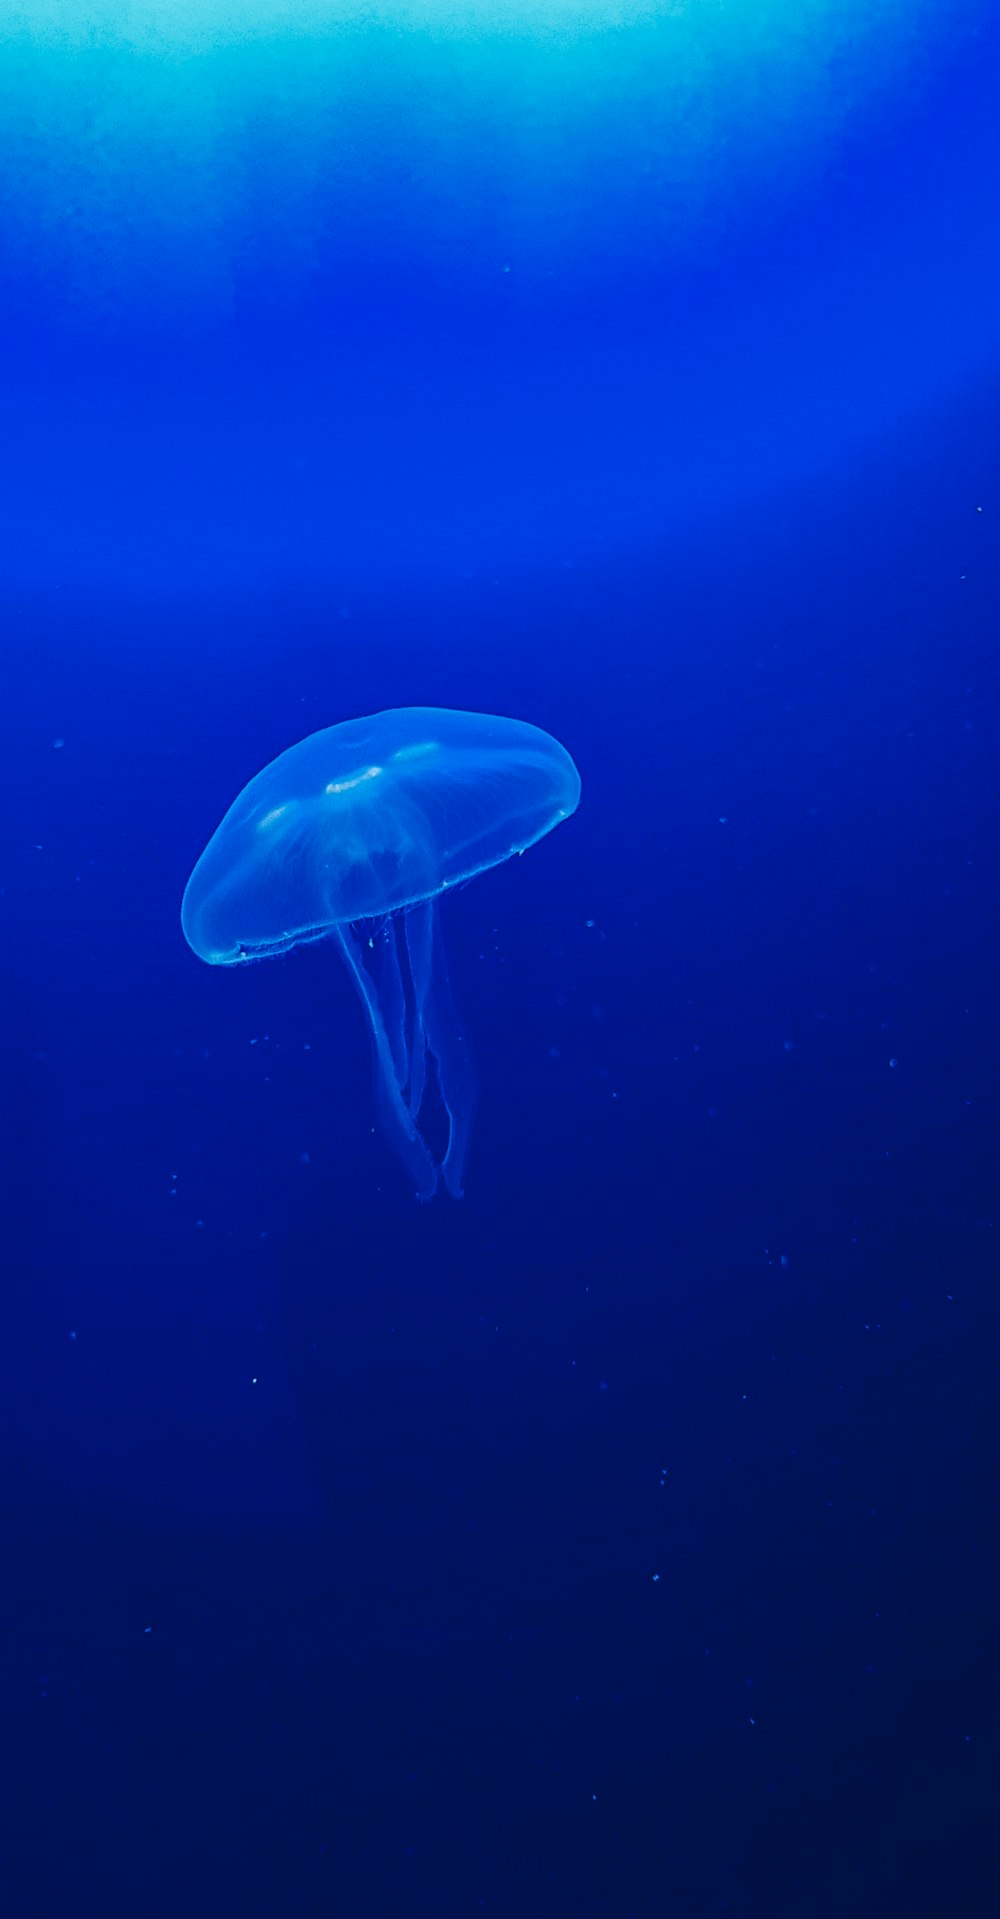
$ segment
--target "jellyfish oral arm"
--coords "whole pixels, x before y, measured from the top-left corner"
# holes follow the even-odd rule
[[[438,1171],[421,1137],[403,1094],[397,1069],[398,1054],[394,1054],[375,981],[365,965],[362,945],[354,931],[346,925],[333,930],[366,1011],[373,1042],[375,1087],[381,1124],[388,1140],[415,1182],[417,1197],[425,1202],[432,1198],[438,1186]]]
[[[476,1100],[474,1076],[464,1029],[452,995],[437,903],[432,899],[406,909],[404,920],[414,998],[414,1023],[424,1046],[433,1057],[438,1086],[449,1121],[448,1144],[440,1167],[447,1190],[456,1198],[462,1198],[466,1163]]]
[[[451,991],[436,901],[427,899],[392,916],[368,938],[346,925],[333,929],[366,1012],[373,1042],[376,1095],[381,1124],[388,1141],[414,1180],[419,1198],[431,1199],[441,1177],[452,1196],[461,1198],[475,1101],[474,1082],[467,1044]],[[448,1122],[448,1142],[438,1165],[419,1126],[430,1060]]]

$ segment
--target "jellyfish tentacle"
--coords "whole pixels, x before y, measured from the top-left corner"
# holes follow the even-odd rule
[[[448,1190],[456,1199],[463,1195],[465,1168],[476,1101],[475,1081],[463,1024],[453,999],[437,903],[432,897],[407,909],[405,917],[407,945],[416,1006],[428,1049],[434,1060],[438,1085],[449,1123],[448,1143],[440,1169]]]
[[[390,1143],[416,1183],[417,1198],[426,1201],[433,1197],[438,1185],[438,1171],[417,1129],[403,1096],[376,984],[365,965],[362,946],[349,925],[335,927],[334,933],[366,1011],[372,1036],[375,1068],[375,1084],[382,1126]]]

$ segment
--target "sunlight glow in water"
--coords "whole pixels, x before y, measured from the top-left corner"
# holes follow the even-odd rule
[[[350,28],[408,28],[464,37],[485,33],[578,32],[626,28],[641,21],[703,9],[708,3],[717,13],[719,0],[21,0],[5,24],[54,43],[92,45],[99,42],[152,50],[180,46],[203,48],[267,37],[297,38]]]
[[[265,39],[293,40],[353,30],[407,30],[455,39],[502,35],[570,36],[623,31],[661,21],[683,23],[685,34],[734,41],[771,38],[778,56],[782,39],[807,51],[814,34],[827,44],[879,32],[916,11],[904,0],[747,0],[525,0],[19,0],[0,25],[0,39],[25,34],[37,42],[66,47],[114,46],[147,52],[200,51]],[[942,11],[941,0],[930,0],[919,10],[925,30],[929,15]]]
[[[0,231],[21,274],[58,273],[62,305],[98,315],[142,310],[186,329],[192,316],[227,316],[248,261],[270,257],[272,298],[291,299],[315,277],[366,255],[408,271],[548,280],[576,261],[596,276],[693,253],[710,257],[734,229],[774,217],[829,169],[843,140],[901,91],[912,98],[950,25],[946,0],[711,0],[18,0],[0,20],[0,97],[8,207]]]
[[[446,548],[464,562],[671,525],[729,488],[754,489],[863,435],[993,352],[997,305],[988,262],[985,170],[961,175],[915,128],[960,45],[970,45],[987,0],[57,0],[9,0],[0,10],[0,116],[4,131],[0,234],[8,363],[20,369],[4,428],[9,469],[19,474],[7,549],[44,577],[57,564],[124,578],[177,565],[212,578],[281,566],[337,571],[361,553],[422,566]],[[57,472],[47,455],[32,379],[60,422],[66,450]],[[116,404],[103,404],[97,358],[114,357]],[[483,491],[466,484],[486,445],[494,450]],[[54,384],[53,350],[67,362]]]

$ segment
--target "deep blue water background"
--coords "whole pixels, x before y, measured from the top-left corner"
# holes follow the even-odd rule
[[[2,1703],[10,1914],[259,1913],[402,1919],[987,1914],[995,1772],[992,1398],[996,1372],[996,737],[998,33],[984,6],[832,9],[694,7],[590,35],[361,24],[342,34],[124,44],[94,7],[90,37],[4,28],[0,64],[8,128],[2,206],[3,1009]],[[361,1011],[332,949],[216,974],[185,949],[178,904],[190,867],[237,789],[288,743],[347,716],[411,702],[511,713],[553,730],[581,767],[582,809],[544,843],[445,904],[453,974],[476,1054],[480,1102],[465,1201],[419,1208],[377,1134]]]

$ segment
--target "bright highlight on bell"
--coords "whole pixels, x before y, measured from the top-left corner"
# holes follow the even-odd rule
[[[425,1200],[434,1195],[441,1177],[452,1195],[461,1196],[474,1104],[474,1088],[467,1044],[452,998],[437,909],[439,895],[531,846],[577,808],[580,779],[570,755],[554,738],[530,724],[493,716],[417,707],[395,710],[321,730],[286,751],[251,780],[231,806],[192,872],[182,903],[182,927],[192,950],[208,963],[224,965],[284,953],[296,945],[328,937],[336,939],[366,1009],[373,1039],[377,1095],[384,1130]],[[448,1141],[438,1164],[419,1127],[431,1066],[448,1120]]]

